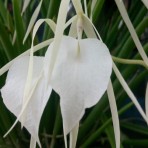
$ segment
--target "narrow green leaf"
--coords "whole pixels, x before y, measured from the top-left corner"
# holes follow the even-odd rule
[[[23,21],[21,15],[21,13],[19,5],[19,0],[13,0],[13,6],[14,20],[16,31],[16,37],[18,42],[17,42],[19,50],[21,53],[23,51],[25,47],[24,47],[23,43],[23,39],[25,34]]]
[[[6,18],[7,14],[7,10],[4,5],[4,2],[3,4],[2,0],[0,2],[0,14],[2,18],[6,25],[7,23],[7,19]]]
[[[2,17],[2,21],[5,26],[10,30],[8,31],[13,31],[13,27],[12,18],[8,10],[5,6],[3,2],[1,0],[0,2],[0,16]]]
[[[97,18],[98,18],[100,14],[105,1],[106,0],[97,0],[96,5],[94,8],[92,19],[95,23],[97,22]]]
[[[121,127],[123,127],[131,131],[132,132],[136,132],[138,134],[142,134],[146,136],[148,136],[148,130],[147,126],[139,125],[133,124],[135,123],[126,122],[122,121],[124,122],[121,122]]]
[[[134,139],[136,140],[131,139],[127,139],[123,141],[123,144],[125,144],[134,148],[134,147],[145,148],[143,147],[147,148],[148,146],[148,140],[146,139]],[[125,147],[126,147],[126,146],[125,145]]]
[[[113,126],[112,127],[111,123],[105,128],[105,132],[108,138],[109,142],[111,146],[111,148],[115,148],[116,147],[115,143],[115,139],[113,135],[114,135]],[[105,116],[102,116],[101,120],[102,118],[102,124],[104,124],[107,120],[107,116],[103,115]]]
[[[2,100],[0,97],[0,110],[1,108],[0,118],[2,123],[0,125],[4,125],[2,126],[3,130],[6,130],[4,132],[8,131],[7,130],[11,125],[12,124],[10,118],[10,114],[9,116],[8,112],[4,106],[3,102],[2,104]],[[17,145],[16,139],[18,138],[16,132],[12,132],[8,137],[9,137],[13,145],[16,147]]]

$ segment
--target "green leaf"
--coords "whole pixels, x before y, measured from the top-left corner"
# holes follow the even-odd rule
[[[94,8],[93,15],[93,19],[95,23],[97,22],[97,18],[98,18],[100,14],[105,1],[106,0],[97,0],[96,5]]]
[[[12,44],[10,40],[8,32],[6,30],[4,25],[0,22],[0,31],[1,29],[0,38],[1,43],[3,46],[3,48],[7,58],[9,61],[15,57],[15,52]]]
[[[2,19],[3,24],[9,29],[9,31],[13,32],[13,27],[12,18],[9,12],[6,8],[3,2],[1,0],[0,3],[0,15]]]
[[[89,146],[87,145],[89,145],[95,141],[101,134],[111,122],[112,120],[112,118],[110,118],[104,123],[102,123],[104,124],[100,127],[94,132],[92,132],[94,133],[90,135],[87,139],[85,137],[85,141],[81,146],[81,148],[85,148]],[[133,103],[130,103],[128,104],[121,109],[119,111],[119,115],[120,115],[125,112],[125,111],[131,107],[132,107]]]
[[[115,148],[116,147],[115,142],[114,134],[113,125],[112,127],[111,123],[105,128],[105,132],[108,138],[110,144],[112,148]],[[104,124],[107,120],[107,116],[105,115],[103,116],[102,116],[101,120],[102,118],[102,124]]]
[[[140,134],[144,134],[142,135],[148,136],[148,130],[147,126],[142,125],[138,125],[137,123],[137,125],[133,123],[127,122],[123,122],[125,121],[121,122],[121,127],[125,128],[131,131],[131,132],[135,132],[139,135]]]
[[[21,13],[19,5],[19,0],[13,0],[13,8],[14,20],[16,32],[16,37],[18,42],[17,43],[19,50],[19,51],[21,54],[23,50],[24,52],[24,48],[25,48],[23,44],[23,39],[25,34],[23,20],[21,16]]]

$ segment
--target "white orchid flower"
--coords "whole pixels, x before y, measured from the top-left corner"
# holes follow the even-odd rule
[[[46,104],[53,88],[60,96],[60,103],[63,121],[63,125],[65,142],[67,148],[66,135],[70,133],[70,148],[74,148],[76,145],[79,123],[85,112],[85,109],[94,106],[99,101],[107,89],[113,120],[113,122],[116,140],[116,147],[120,148],[120,141],[119,122],[113,89],[110,79],[113,66],[114,71],[122,85],[133,101],[145,120],[147,121],[145,114],[139,105],[136,99],[128,87],[117,68],[113,62],[107,46],[103,43],[92,22],[83,12],[81,4],[79,0],[72,0],[78,16],[73,17],[67,24],[73,23],[69,32],[69,36],[64,36],[63,33],[66,26],[65,24],[68,6],[70,0],[62,0],[61,3],[57,23],[55,30],[55,36],[53,41],[48,48],[45,57],[37,57],[33,56],[33,49],[31,47],[30,56],[22,57],[14,61],[12,66],[9,69],[5,85],[1,90],[2,96],[5,104],[10,111],[18,117],[15,123],[19,120],[22,124],[31,134],[31,140],[30,147],[36,147],[36,142],[41,146],[38,136],[38,130],[41,117]],[[43,20],[40,20],[37,24],[34,30],[35,33]],[[83,30],[88,38],[83,39],[82,34]],[[54,27],[52,27],[51,21],[49,24],[54,32]],[[94,2],[92,3],[92,10],[94,6]],[[97,39],[98,36],[101,40]],[[33,39],[35,35],[33,34]]]
[[[1,90],[2,95],[5,104],[11,112],[15,114],[31,134],[33,140],[31,142],[31,146],[35,146],[36,140],[41,147],[38,136],[39,123],[41,118],[42,113],[44,109],[51,92],[50,84],[54,90],[60,94],[61,98],[61,107],[64,126],[63,124],[65,136],[78,124],[84,113],[85,109],[94,105],[98,102],[106,90],[108,85],[112,67],[112,62],[111,57],[107,48],[104,43],[96,39],[77,39],[70,37],[63,36],[63,31],[61,34],[61,42],[59,42],[59,46],[57,58],[55,54],[55,59],[53,59],[53,55],[55,47],[57,42],[60,38],[57,39],[55,34],[55,40],[49,47],[45,56],[45,60],[43,57],[33,57],[33,60],[30,60],[31,56],[22,57],[16,60],[10,68],[8,73],[6,82],[5,86]],[[33,67],[32,68],[30,73],[31,77],[28,84],[26,84],[28,78],[27,76],[29,67]],[[54,64],[53,72],[51,72],[51,65]],[[27,85],[28,89],[25,94],[24,93]],[[24,96],[28,99],[24,101]],[[12,102],[12,100],[16,102],[14,105]],[[22,115],[19,114],[23,111]],[[49,78],[50,73],[52,74]]]
[[[60,102],[63,121],[64,132],[66,136],[76,125],[77,125],[84,114],[86,108],[92,107],[94,105],[99,101],[106,90],[108,85],[112,69],[112,60],[108,49],[105,44],[97,39],[84,39],[78,40],[72,37],[64,36],[61,42],[57,59],[52,75],[51,80],[51,85],[54,90],[59,94],[61,99]],[[49,47],[45,56],[45,64],[48,57],[52,56],[52,43]],[[46,65],[45,70],[49,71],[48,70],[48,65]]]

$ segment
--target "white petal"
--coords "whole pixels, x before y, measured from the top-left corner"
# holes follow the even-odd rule
[[[113,124],[115,137],[116,147],[116,148],[120,148],[120,131],[119,120],[117,108],[116,104],[115,97],[113,89],[112,83],[110,80],[108,87],[107,92],[110,106],[112,117]]]
[[[53,89],[60,95],[61,99],[61,108],[65,130],[66,134],[70,132],[83,116],[85,108],[90,107],[96,104],[100,99],[104,93],[107,87],[111,73],[112,66],[112,62],[111,57],[107,48],[103,43],[96,39],[88,39],[80,40],[78,49],[78,40],[71,37],[63,37],[59,51],[59,52],[52,75],[51,82]],[[49,57],[49,54],[52,53],[52,44],[46,53],[47,57]]]
[[[1,89],[1,91],[4,103],[9,110],[16,116],[17,116],[17,118],[21,111],[23,102],[23,97],[25,84],[27,76],[28,67],[29,61],[29,56],[24,56],[26,57],[20,57],[22,58],[16,60],[10,68],[7,77],[5,86]],[[41,117],[49,96],[51,92],[51,88],[49,86],[47,91],[45,86],[46,80],[42,77],[39,81],[39,82],[26,108],[24,116],[25,116],[24,126],[25,126],[35,140],[39,143],[38,134],[38,130]],[[41,57],[34,57],[34,64],[32,85],[33,85],[35,81],[39,78],[43,64],[43,58]],[[46,90],[47,92],[45,93]]]

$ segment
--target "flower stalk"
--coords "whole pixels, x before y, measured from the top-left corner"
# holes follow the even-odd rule
[[[113,61],[119,63],[124,64],[135,65],[139,65],[144,67],[144,68],[148,69],[148,67],[143,60],[136,60],[124,59],[112,56]]]

